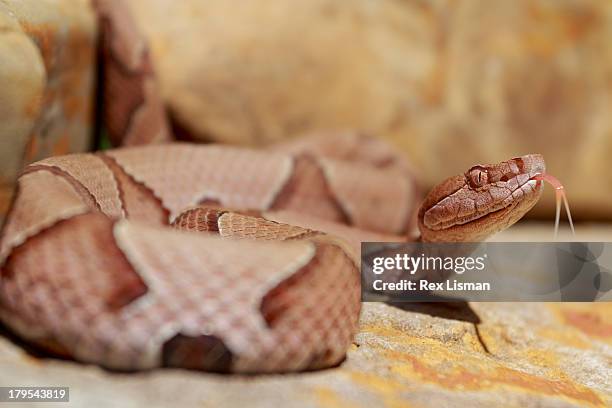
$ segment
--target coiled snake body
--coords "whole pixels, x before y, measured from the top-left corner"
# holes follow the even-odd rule
[[[361,241],[400,240],[409,225],[415,194],[413,184],[398,159],[379,142],[345,136],[339,145],[353,147],[345,155],[359,158],[356,164],[323,155],[316,138],[282,148],[290,154],[224,147],[177,144],[138,147],[47,159],[27,167],[19,180],[17,194],[3,231],[1,244],[2,276],[0,283],[1,320],[23,337],[59,354],[121,370],[145,369],[160,366],[176,366],[223,372],[279,372],[327,367],[341,361],[357,329],[360,307],[360,284],[358,246]],[[542,158],[533,154],[491,166],[478,166],[435,187],[420,208],[418,220],[423,240],[477,241],[515,222],[538,200],[541,182],[530,179],[543,170]]]
[[[161,366],[182,367],[221,372],[283,372],[329,367],[342,361],[357,329],[360,309],[359,245],[363,241],[397,241],[407,239],[416,214],[417,191],[408,167],[389,146],[377,140],[347,134],[331,137],[312,138],[261,151],[230,147],[181,144],[152,145],[46,159],[28,166],[18,180],[18,189],[0,240],[0,317],[7,326],[27,340],[57,354],[119,370],[137,370]],[[424,241],[478,241],[515,223],[534,205],[541,193],[541,182],[533,179],[545,169],[540,155],[527,155],[493,165],[479,165],[441,183],[430,192],[418,210],[417,223]],[[167,141],[170,133],[144,44],[128,20],[120,0],[96,0],[104,34],[106,82],[106,123],[111,136],[128,144]]]

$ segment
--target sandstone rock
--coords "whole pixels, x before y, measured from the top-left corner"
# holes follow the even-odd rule
[[[90,150],[93,131],[93,107],[94,97],[96,29],[94,17],[87,0],[1,0],[0,5],[0,170],[0,219],[7,208],[12,193],[13,183],[17,174],[25,164],[53,155]]]
[[[593,0],[525,0],[505,2],[475,1],[368,1],[311,0],[306,2],[214,0],[129,0],[139,25],[149,39],[163,95],[173,117],[182,131],[197,139],[246,144],[262,144],[309,131],[350,128],[381,135],[402,148],[420,170],[426,187],[477,162],[493,162],[528,152],[545,154],[551,172],[565,182],[574,211],[581,218],[612,217],[612,174],[607,163],[612,151],[612,117],[608,112],[612,97],[612,49],[609,45],[612,32],[612,4]],[[552,194],[547,194],[539,211],[552,211]]]

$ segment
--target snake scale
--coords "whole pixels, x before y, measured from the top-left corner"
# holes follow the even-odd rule
[[[541,155],[526,155],[496,164],[476,166],[435,186],[417,209],[418,190],[409,167],[395,151],[380,140],[351,134],[324,135],[258,150],[237,147],[180,143],[146,144],[168,141],[171,133],[145,47],[118,1],[99,0],[96,4],[104,30],[103,43],[107,98],[117,101],[106,108],[105,115],[110,136],[131,146],[96,153],[54,157],[27,166],[20,177],[14,201],[2,231],[0,246],[0,318],[11,330],[30,342],[55,354],[119,370],[140,370],[163,366],[222,372],[259,373],[299,371],[330,367],[342,361],[358,328],[360,309],[359,245],[363,241],[478,241],[515,223],[536,203],[542,192],[542,181],[533,179],[546,171]],[[420,238],[410,235],[416,217]]]

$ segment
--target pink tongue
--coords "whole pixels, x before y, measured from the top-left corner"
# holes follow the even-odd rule
[[[548,183],[555,189],[556,199],[556,207],[555,226],[554,235],[556,240],[558,235],[561,201],[564,205],[566,210],[569,224],[573,235],[575,235],[575,232],[569,207],[568,201],[566,196],[564,187],[558,179],[551,175],[543,173],[545,174],[538,174],[531,179],[538,181],[543,181]]]

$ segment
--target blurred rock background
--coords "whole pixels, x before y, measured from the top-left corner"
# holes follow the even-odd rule
[[[150,41],[162,91],[171,114],[182,135],[198,140],[257,145],[322,129],[355,129],[387,138],[410,157],[426,188],[477,162],[492,162],[527,153],[544,153],[550,171],[566,184],[572,208],[579,220],[612,219],[612,173],[608,164],[612,151],[612,2],[593,0],[527,0],[505,1],[473,0],[314,0],[295,2],[280,0],[241,1],[237,0],[128,0],[140,27]],[[551,217],[553,194],[549,192],[534,213]]]
[[[215,0],[126,0],[138,25],[149,41],[161,89],[178,136],[187,139],[259,146],[311,132],[353,129],[387,138],[412,160],[425,189],[476,162],[491,162],[530,152],[544,153],[550,171],[566,184],[572,207],[578,220],[612,219],[612,175],[608,161],[612,153],[612,3],[593,0],[525,0],[494,2],[483,0],[440,1],[410,0],[311,0],[306,2]],[[88,0],[0,0],[0,191],[0,213],[6,209],[15,176],[24,164],[50,155],[91,149],[94,104],[96,23]],[[532,214],[552,217],[552,194],[547,194]]]
[[[96,66],[95,62],[97,37],[96,20],[86,0],[0,0],[0,220],[10,204],[15,180],[20,170],[27,164],[49,156],[90,150],[92,146]]]

